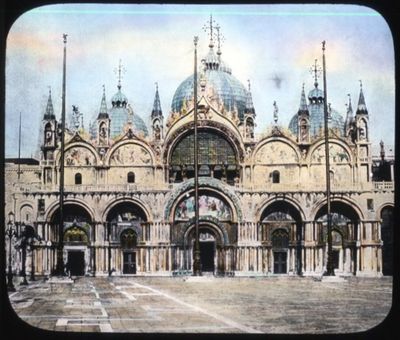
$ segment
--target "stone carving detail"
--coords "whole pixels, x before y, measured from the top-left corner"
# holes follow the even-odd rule
[[[73,147],[75,148],[68,149],[65,153],[65,165],[68,166],[88,166],[95,165],[96,161],[95,162],[95,157],[92,152],[87,149],[83,147]]]
[[[151,157],[148,151],[144,148],[138,145],[134,144],[125,144],[116,149],[111,156],[110,161],[110,165],[151,165]]]
[[[349,154],[347,152],[344,148],[337,144],[330,144],[329,148],[330,162],[333,163],[348,163],[350,160]],[[313,153],[311,157],[312,162],[315,163],[324,163],[325,161],[325,147],[324,145],[320,145]]]
[[[275,141],[266,144],[259,149],[255,157],[256,163],[271,164],[294,163],[298,162],[298,158],[297,155],[293,149],[285,143],[277,141]]]

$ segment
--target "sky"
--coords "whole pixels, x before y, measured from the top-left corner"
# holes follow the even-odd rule
[[[120,59],[125,71],[121,79],[122,89],[133,109],[149,125],[157,81],[165,120],[169,114],[173,96],[180,83],[193,73],[193,37],[199,36],[198,51],[199,59],[207,54],[209,39],[203,28],[211,13],[223,36],[222,58],[232,69],[232,74],[246,86],[249,78],[256,115],[256,133],[262,133],[273,121],[273,102],[276,101],[279,109],[279,124],[286,127],[299,107],[302,83],[307,94],[313,87],[314,79],[310,70],[316,58],[322,67],[322,41],[326,41],[326,63],[328,102],[345,117],[349,93],[355,110],[358,101],[361,79],[370,121],[370,141],[376,146],[382,139],[386,145],[394,146],[395,90],[393,41],[389,26],[379,13],[367,7],[355,5],[158,5],[70,4],[38,7],[23,14],[15,21],[8,34],[6,50],[5,157],[18,157],[18,125],[20,112],[22,116],[21,157],[29,157],[35,154],[38,145],[39,129],[46,106],[50,87],[56,118],[61,116],[63,33],[68,34],[67,53],[66,114],[72,113],[72,105],[77,105],[84,116],[84,127],[98,115],[104,84],[106,91],[107,105],[111,108],[111,98],[117,91],[118,78],[116,72]],[[318,86],[323,89],[322,77]]]

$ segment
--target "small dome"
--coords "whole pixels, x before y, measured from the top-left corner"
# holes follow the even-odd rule
[[[308,108],[310,116],[310,134],[313,138],[318,135],[321,128],[324,129],[324,106],[323,101],[319,103],[313,103],[310,101]],[[341,137],[344,133],[344,120],[342,116],[337,110],[331,109],[331,118],[328,122],[329,128],[339,130]],[[296,137],[298,130],[298,117],[297,112],[292,118],[289,124],[289,129]]]
[[[112,97],[111,102],[113,107],[125,107],[127,104],[127,97],[121,92],[121,88],[122,87],[118,86],[118,92]]]
[[[313,89],[309,92],[308,97],[310,100],[315,99],[323,99],[324,97],[324,92],[316,86],[315,85],[314,89]]]

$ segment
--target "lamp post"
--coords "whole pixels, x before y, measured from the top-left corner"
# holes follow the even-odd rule
[[[14,219],[14,215],[11,211],[9,214],[9,220],[7,224],[7,228],[6,233],[9,239],[9,246],[8,263],[7,284],[7,288],[9,292],[15,292],[15,288],[13,284],[12,261],[12,257],[11,252],[12,248],[11,246],[13,237],[17,236],[15,228]]]
[[[21,241],[20,245],[22,253],[22,266],[20,274],[22,277],[22,282],[19,284],[22,285],[28,285],[28,283],[26,277],[26,252],[27,244],[26,231],[26,227],[24,223],[22,223],[21,226]]]

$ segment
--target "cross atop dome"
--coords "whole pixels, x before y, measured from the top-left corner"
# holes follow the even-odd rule
[[[124,77],[122,76],[126,71],[126,70],[124,66],[122,64],[120,58],[118,68],[116,68],[114,69],[114,73],[117,74],[118,80],[118,89],[121,89],[121,79]]]
[[[212,14],[210,14],[210,20],[203,26],[203,30],[207,33],[208,32],[209,37],[210,35],[210,40],[209,47],[212,48],[214,47],[213,36],[213,29],[216,28],[215,24],[215,20],[212,19]],[[218,29],[219,31],[219,28]]]
[[[317,60],[316,58],[314,64],[310,69],[310,73],[313,74],[314,74],[314,86],[317,87],[318,87],[318,78],[320,77],[322,70],[323,69],[319,66],[317,66]]]

